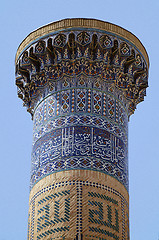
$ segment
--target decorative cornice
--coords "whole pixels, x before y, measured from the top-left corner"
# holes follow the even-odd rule
[[[22,52],[16,62],[16,84],[18,88],[18,95],[23,101],[29,112],[33,114],[35,107],[44,94],[52,94],[52,84],[56,85],[58,81],[66,75],[71,77],[83,74],[89,77],[98,77],[105,81],[113,84],[121,91],[129,116],[133,113],[138,103],[144,100],[144,96],[146,95],[146,89],[148,86],[148,64],[143,55],[147,54],[145,50],[141,52],[136,46],[139,45],[143,47],[139,40],[133,35],[127,31],[117,26],[97,20],[87,19],[67,19],[49,25],[38,30],[30,34],[19,47],[19,49],[25,46],[25,42],[29,40],[27,47]],[[60,29],[60,25],[63,30],[52,33],[53,26],[55,30]],[[110,31],[104,32],[99,29],[104,29],[104,25]],[[69,28],[69,26],[79,26],[81,22],[80,30],[79,28]],[[136,40],[136,45],[131,43]],[[126,39],[131,38],[131,42]],[[56,86],[54,91],[57,91]],[[50,34],[45,34],[50,32]]]
[[[131,43],[136,46],[143,56],[144,57],[148,67],[149,69],[149,60],[148,55],[144,47],[140,41],[135,35],[121,27],[111,23],[102,21],[100,20],[93,19],[79,18],[75,18],[71,19],[66,19],[51,23],[36,30],[30,33],[22,42],[18,48],[16,55],[15,61],[17,64],[17,60],[22,51],[30,44],[34,41],[44,36],[53,32],[65,29],[74,28],[88,28],[97,29],[109,32],[114,34],[127,40]]]

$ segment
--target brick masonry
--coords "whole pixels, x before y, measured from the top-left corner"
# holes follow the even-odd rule
[[[30,196],[29,225],[29,240],[36,239],[74,239],[78,233],[78,235],[83,234],[83,239],[129,239],[129,222],[128,211],[129,213],[128,205],[129,197],[127,191],[119,181],[103,173],[86,170],[73,170],[71,171],[65,171],[52,174],[44,178],[35,185],[31,191]]]

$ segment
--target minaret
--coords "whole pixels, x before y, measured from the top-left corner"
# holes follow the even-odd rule
[[[128,122],[130,115],[134,113],[137,104],[144,100],[148,83],[148,74],[149,62],[147,53],[141,42],[133,34],[122,28],[110,23],[92,19],[65,19],[42,27],[29,34],[19,46],[16,56],[16,82],[18,94],[33,119],[33,144],[32,149],[28,229],[28,240],[125,240],[129,240],[129,202],[128,161]]]

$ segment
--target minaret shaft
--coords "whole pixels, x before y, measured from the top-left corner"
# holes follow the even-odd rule
[[[89,240],[96,239],[101,240],[109,239],[124,240],[129,239],[129,220],[128,167],[128,120],[139,102],[143,101],[147,85],[148,58],[145,49],[137,38],[129,32],[117,26],[92,19],[66,19],[35,31],[24,40],[17,51],[16,62],[16,83],[18,87],[18,95],[24,102],[33,119],[33,137],[32,160],[30,188],[31,186],[28,228],[28,240],[43,239]]]

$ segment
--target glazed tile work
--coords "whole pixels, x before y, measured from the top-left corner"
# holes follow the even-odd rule
[[[74,79],[66,77],[56,82],[55,89],[51,95],[47,96],[36,107],[33,118],[34,123],[33,136],[32,166],[31,171],[31,187],[39,180],[43,177],[51,173],[58,171],[76,169],[86,169],[98,171],[101,171],[118,179],[128,190],[128,170],[127,147],[127,126],[128,118],[127,113],[121,99],[119,97],[119,91],[114,88],[116,87],[106,83],[103,84],[103,80],[100,78],[88,78],[81,75]]]
[[[60,119],[65,118],[65,124],[66,124],[68,117],[72,116],[77,119],[76,117],[78,113],[80,118],[85,115],[86,118],[83,117],[83,121],[88,122],[90,118],[93,119],[97,119],[100,121],[104,120],[108,123],[114,122],[114,127],[119,129],[119,131],[123,131],[127,136],[127,123],[128,119],[126,109],[124,105],[124,100],[120,96],[120,91],[110,84],[105,82],[100,78],[86,78],[83,74],[75,78],[70,78],[66,77],[63,79],[56,81],[55,86],[55,90],[40,102],[37,106],[34,113],[34,118],[33,141],[41,136],[44,130],[50,126],[56,121],[57,117]]]
[[[66,19],[46,26],[30,34],[19,46],[16,57],[16,81],[18,97],[22,99],[23,104],[31,115],[33,120],[33,142],[31,158],[30,201],[28,223],[28,240],[109,240],[129,240],[129,215],[128,192],[129,188],[128,175],[128,120],[135,110],[138,103],[143,102],[148,84],[148,56],[140,41],[131,33],[117,26],[91,19]],[[76,24],[71,26],[71,21]],[[53,28],[57,29],[51,32]]]
[[[97,128],[89,127],[78,126],[67,128],[54,130],[48,134],[47,134],[36,143],[33,148],[32,159],[31,186],[37,181],[48,174],[58,171],[76,169],[86,169],[104,172],[116,178],[123,183],[126,188],[128,188],[128,177],[127,154],[127,147],[122,140],[111,134],[108,131]]]

